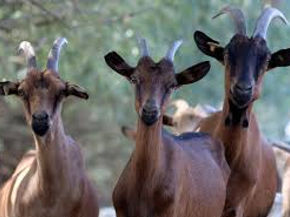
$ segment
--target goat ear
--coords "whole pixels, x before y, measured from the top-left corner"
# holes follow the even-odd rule
[[[18,83],[7,81],[3,82],[0,82],[0,95],[5,95],[3,96],[10,95],[17,95],[18,93],[18,89],[19,83],[17,82]]]
[[[128,138],[134,141],[136,140],[137,133],[136,130],[135,130],[131,128],[126,126],[122,126],[121,130],[123,135]]]
[[[199,49],[205,54],[214,58],[223,64],[224,64],[224,48],[220,46],[219,47],[219,42],[214,40],[209,37],[204,33],[200,31],[196,31],[193,36],[196,44]]]
[[[121,56],[114,51],[112,51],[104,56],[106,62],[108,66],[121,75],[126,77],[129,78],[133,74],[134,70],[135,69],[128,64],[126,62]]]
[[[88,99],[89,97],[89,96],[85,89],[75,84],[72,84],[68,82],[66,84],[65,95],[68,96],[72,95],[82,99]]]
[[[270,70],[277,67],[283,67],[290,66],[290,48],[286,49],[282,49],[276,52],[271,55],[271,58],[268,65],[268,69],[266,70]]]
[[[209,72],[210,68],[210,63],[209,61],[205,61],[195,65],[175,75],[178,84],[177,86],[193,83],[201,79]]]

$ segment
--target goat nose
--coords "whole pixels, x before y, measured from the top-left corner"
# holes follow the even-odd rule
[[[153,99],[148,99],[145,104],[145,106],[149,107],[153,107],[156,106],[156,101]]]
[[[32,115],[33,120],[34,119],[41,120],[47,120],[49,116],[48,115],[47,113],[43,111],[44,112],[37,112]]]
[[[251,92],[252,90],[252,85],[247,83],[237,83],[234,88],[235,90],[236,91],[244,93],[247,92]]]
[[[150,100],[152,99],[148,100],[147,100],[143,108],[143,111],[147,112],[151,112],[157,110],[158,110],[155,100]]]
[[[141,112],[141,118],[145,124],[149,126],[155,123],[158,119],[160,115],[159,109],[154,100],[148,100],[145,104]]]

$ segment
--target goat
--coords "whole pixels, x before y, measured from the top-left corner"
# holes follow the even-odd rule
[[[71,95],[84,99],[88,99],[88,95],[84,89],[72,83],[63,81],[60,77],[58,71],[58,66],[59,56],[61,49],[67,42],[65,38],[57,38],[48,56],[47,67],[43,72],[37,69],[35,53],[33,48],[29,42],[23,41],[19,47],[19,52],[25,56],[28,66],[28,71],[26,76],[23,80],[15,82],[6,81],[0,83],[0,95],[15,95],[23,102],[27,123],[31,127],[36,150],[28,152],[20,162],[12,176],[3,186],[0,191],[0,217],[92,217],[98,217],[98,209],[97,196],[91,183],[86,176],[81,151],[79,145],[70,137],[65,134],[61,116],[62,101],[67,97]]]
[[[271,146],[267,143],[260,131],[254,112],[252,111],[253,103],[260,95],[263,77],[265,72],[276,67],[290,65],[290,49],[282,50],[272,54],[267,46],[266,35],[268,27],[272,19],[277,17],[288,23],[285,17],[279,10],[272,8],[268,8],[264,9],[257,21],[255,29],[252,37],[246,37],[246,30],[245,19],[241,10],[228,6],[221,10],[215,17],[225,13],[229,13],[233,19],[236,27],[236,33],[225,47],[220,46],[218,42],[212,39],[202,32],[198,31],[194,32],[194,38],[198,48],[205,54],[216,59],[225,66],[225,97],[222,111],[214,114],[209,117],[202,120],[200,124],[200,132],[206,132],[211,134],[214,138],[219,139],[224,143],[226,158],[232,171],[229,180],[227,188],[227,198],[223,216],[239,216],[251,217],[266,216],[270,209],[274,199],[277,186],[277,174],[275,159]]]
[[[209,135],[201,133],[190,133],[174,136],[162,129],[162,118],[172,90],[183,85],[198,81],[206,75],[210,68],[209,62],[204,62],[191,67],[175,75],[173,61],[175,53],[181,43],[177,40],[168,51],[167,55],[158,62],[154,62],[150,57],[145,39],[140,39],[141,56],[136,67],[131,67],[117,52],[110,52],[104,57],[107,65],[130,81],[135,86],[135,108],[138,115],[136,142],[135,148],[128,163],[122,173],[113,191],[113,203],[118,217],[137,217],[153,216],[188,217],[221,216],[224,204],[227,179],[229,174],[229,169],[224,157],[222,146],[219,142],[212,139]]]

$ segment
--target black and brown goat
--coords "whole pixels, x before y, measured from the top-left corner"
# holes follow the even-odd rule
[[[238,9],[226,7],[218,15],[225,13],[229,13],[234,20],[237,31],[225,48],[220,46],[218,42],[212,39],[200,31],[195,32],[194,37],[196,43],[198,47],[203,53],[216,59],[225,66],[225,96],[223,110],[212,115],[201,122],[200,131],[210,133],[214,138],[219,139],[224,143],[226,158],[232,171],[229,180],[227,188],[227,197],[226,204],[223,216],[254,217],[266,216],[270,209],[274,200],[277,186],[277,173],[275,160],[272,148],[266,141],[260,131],[255,115],[252,110],[254,101],[258,99],[262,88],[262,82],[265,72],[277,67],[286,66],[290,65],[290,49],[282,50],[272,54],[267,46],[266,35],[268,27],[272,19],[277,17],[282,19],[287,24],[287,20],[279,10],[272,8],[267,8],[263,11],[256,24],[255,30],[252,37],[247,37],[246,32],[245,19],[242,12]]]
[[[145,217],[150,216],[169,217],[203,217],[207,216],[216,217],[221,216],[225,200],[226,185],[229,173],[229,169],[224,157],[224,151],[220,143],[212,139],[209,135],[201,133],[191,133],[183,134],[177,137],[170,134],[162,129],[162,123],[163,115],[171,93],[175,88],[198,81],[206,75],[210,68],[209,62],[204,62],[191,67],[180,73],[175,74],[173,59],[180,42],[174,43],[164,58],[156,63],[150,58],[145,40],[140,41],[142,55],[136,67],[131,67],[115,52],[108,53],[105,57],[107,64],[115,71],[129,80],[135,87],[135,106],[138,118],[136,141],[136,147],[113,192],[113,202],[118,217]]]
[[[0,95],[15,95],[23,102],[27,123],[31,127],[35,143],[35,150],[27,153],[17,167],[13,175],[4,185],[0,191],[0,217],[98,217],[98,205],[95,191],[86,175],[82,155],[79,146],[73,139],[65,134],[61,116],[62,101],[68,96],[73,95],[84,99],[88,99],[88,94],[81,88],[76,85],[63,81],[60,77],[58,71],[58,66],[59,54],[62,47],[67,41],[63,38],[59,38],[54,43],[48,57],[47,68],[43,71],[37,69],[34,51],[30,43],[25,41],[20,44],[19,51],[25,55],[28,65],[28,71],[26,77],[22,80],[18,82],[0,82]]]

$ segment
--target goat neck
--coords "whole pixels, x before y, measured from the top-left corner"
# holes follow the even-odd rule
[[[36,146],[37,154],[37,177],[39,184],[44,191],[48,192],[59,189],[63,187],[62,183],[66,183],[66,187],[71,187],[67,184],[70,179],[68,179],[69,174],[67,174],[70,169],[68,163],[66,155],[67,153],[67,147],[70,140],[65,136],[62,120],[60,114],[55,114],[55,120],[49,131],[45,137],[39,137],[34,134],[34,138]],[[71,181],[76,181],[75,179]]]
[[[162,134],[162,116],[156,123],[151,126],[147,126],[141,121],[143,120],[138,120],[137,132],[136,143],[136,150],[133,156],[133,164],[137,167],[135,171],[141,174],[137,174],[137,176],[151,177],[149,176],[154,174],[159,167],[160,168],[162,160],[163,147]]]

